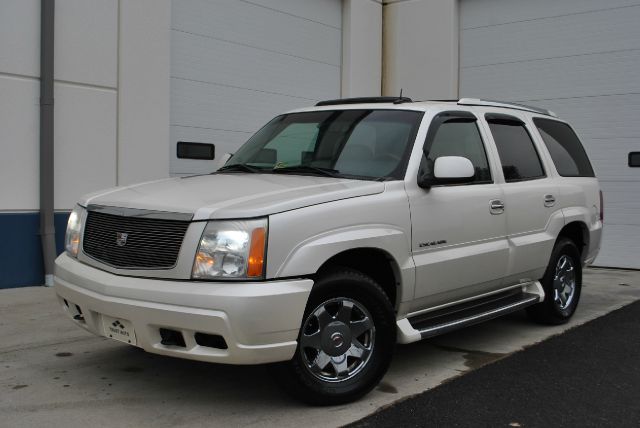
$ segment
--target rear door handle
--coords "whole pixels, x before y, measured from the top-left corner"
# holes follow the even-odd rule
[[[550,194],[546,194],[544,197],[544,205],[547,207],[551,207],[555,205],[556,201],[555,197],[554,196]]]
[[[504,209],[505,207],[504,203],[500,200],[499,199],[495,199],[490,201],[490,213],[496,215],[504,213]]]

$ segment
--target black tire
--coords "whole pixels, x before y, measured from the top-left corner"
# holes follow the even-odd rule
[[[305,310],[298,339],[298,347],[291,361],[274,365],[271,370],[277,382],[290,394],[295,398],[312,405],[335,405],[354,401],[366,394],[377,385],[388,369],[393,353],[396,341],[396,323],[394,310],[388,297],[379,285],[371,278],[357,271],[345,268],[329,272],[321,276],[314,286]],[[366,361],[343,354],[345,363],[358,368],[345,379],[332,381],[320,379],[317,366],[315,375],[310,365],[312,360],[318,361],[321,350],[302,346],[304,333],[307,338],[319,334],[323,341],[321,346],[329,346],[331,352],[343,352],[333,341],[324,341],[336,339],[338,343],[342,343],[342,332],[335,338],[336,333],[332,328],[340,328],[337,313],[329,319],[333,321],[321,328],[319,313],[332,315],[330,309],[339,309],[353,304],[353,309],[349,309],[349,326],[355,325],[359,315],[369,315],[374,327],[359,335],[357,339],[367,340],[371,349],[367,354]],[[331,359],[327,370],[334,370],[337,378],[338,372]],[[349,330],[342,346],[347,346],[346,337],[356,336],[351,333],[360,330]],[[314,322],[318,323],[315,333]],[[309,327],[313,332],[309,336]],[[333,334],[329,340],[329,335],[333,330]]]
[[[542,279],[540,280],[545,292],[545,299],[541,302],[526,309],[530,318],[539,323],[550,325],[557,325],[565,323],[571,318],[577,307],[580,298],[582,283],[582,267],[580,253],[574,242],[567,238],[560,238],[556,243],[552,252],[549,264]],[[556,291],[562,282],[558,279],[556,282],[556,273],[559,263],[564,256],[572,263],[575,287],[570,301],[563,307],[562,301],[556,300]]]

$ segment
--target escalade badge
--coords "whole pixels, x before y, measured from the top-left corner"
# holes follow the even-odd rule
[[[128,236],[128,233],[116,232],[116,245],[120,247],[122,247],[126,245]]]

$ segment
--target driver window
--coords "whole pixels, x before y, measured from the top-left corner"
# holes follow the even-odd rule
[[[475,121],[453,121],[442,123],[437,130],[427,156],[423,155],[419,173],[428,175],[432,174],[434,165],[436,158],[443,156],[460,156],[469,159],[472,163],[475,169],[475,176],[474,181],[470,184],[488,183],[492,182],[491,175],[483,142]]]

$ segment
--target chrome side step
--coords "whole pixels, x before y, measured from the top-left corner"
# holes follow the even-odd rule
[[[461,303],[441,309],[398,320],[398,343],[408,343],[446,333],[463,327],[472,325],[518,311],[543,300],[544,294],[542,287],[537,281],[524,287],[512,289],[507,291],[483,297],[470,301]]]

